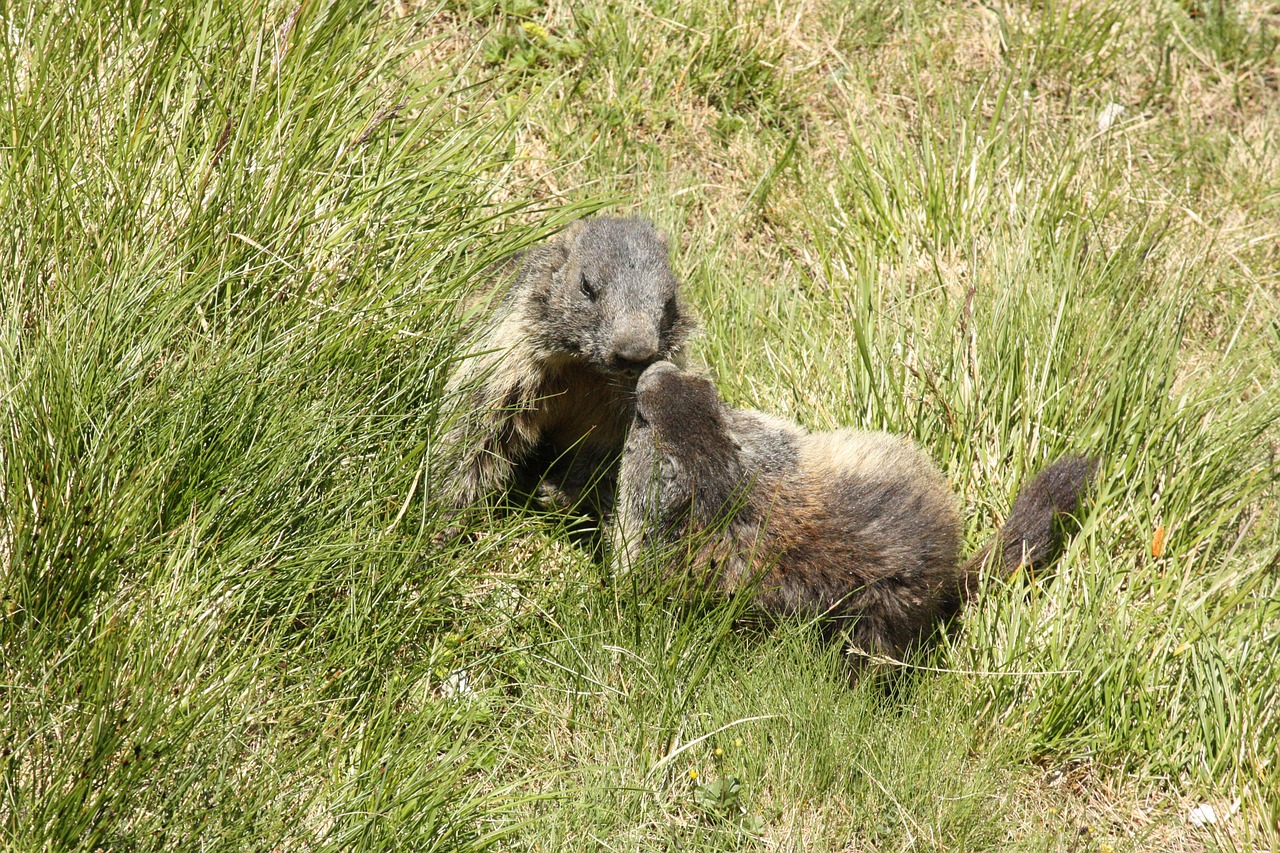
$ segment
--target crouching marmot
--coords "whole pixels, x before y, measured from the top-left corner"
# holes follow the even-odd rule
[[[961,522],[955,498],[935,464],[907,438],[848,429],[811,434],[793,424],[762,413],[728,408],[707,379],[687,373],[668,363],[656,363],[638,380],[635,413],[621,467],[615,550],[631,565],[656,558],[663,573],[688,566],[697,584],[717,592],[752,591],[755,604],[768,616],[800,615],[823,618],[832,634],[844,631],[853,650],[901,660],[961,609],[984,563],[996,563],[1006,573],[1024,564],[1038,566],[1053,558],[1062,545],[1057,517],[1075,511],[1096,467],[1096,460],[1071,457],[1056,461],[1022,488],[997,541],[960,564]]]
[[[455,406],[435,479],[441,486],[446,508],[456,511],[486,499],[515,493],[526,499],[546,485],[558,503],[601,519],[610,512],[615,493],[617,466],[632,415],[636,379],[655,360],[680,360],[683,347],[697,324],[680,299],[677,279],[670,268],[668,244],[650,223],[639,219],[599,218],[577,222],[558,236],[510,259],[501,269],[495,307],[476,327],[446,388]]]

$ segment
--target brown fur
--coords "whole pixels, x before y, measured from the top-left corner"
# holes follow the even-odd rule
[[[909,440],[888,434],[843,430],[814,434],[768,415],[726,407],[709,381],[660,362],[647,370],[638,384],[636,414],[621,467],[617,551],[632,567],[654,558],[664,574],[690,565],[700,585],[724,593],[750,591],[758,608],[771,617],[794,615],[821,618],[832,632],[844,632],[851,646],[868,654],[902,659],[958,613],[984,560],[994,561],[990,546],[963,567],[960,562],[961,522],[956,500],[935,464]],[[1071,458],[1057,462],[1024,488],[999,540],[1001,570],[1011,570],[1026,559],[1040,564],[1052,557],[1060,544],[1056,522],[1074,509],[1093,474],[1094,461]]]

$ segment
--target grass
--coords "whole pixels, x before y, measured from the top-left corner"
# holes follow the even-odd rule
[[[1279,843],[1280,509],[1275,451],[1280,438],[1280,125],[1276,118],[1280,19],[1258,3],[1028,4],[655,2],[596,8],[551,1],[291,4],[228,0],[212,4],[52,4],[5,7],[0,69],[0,430],[0,838],[7,849],[937,849],[1132,850],[1268,849]],[[911,434],[939,461],[964,505],[970,548],[992,535],[1022,479],[1059,452],[1091,449],[1105,457],[1101,487],[1054,576],[990,584],[959,635],[891,697],[871,683],[845,688],[837,655],[804,624],[761,633],[735,628],[741,605],[672,602],[641,577],[612,577],[548,518],[495,519],[470,545],[441,546],[429,482],[459,306],[487,265],[581,215],[602,209],[645,212],[673,237],[673,259],[706,326],[695,350],[731,403],[767,409],[818,429],[850,424]],[[1210,827],[1187,823],[1199,802],[1223,816]]]

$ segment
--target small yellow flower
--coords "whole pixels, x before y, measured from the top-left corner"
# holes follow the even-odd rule
[[[689,771],[690,778],[696,781],[698,777],[698,770],[691,768]]]
[[[732,743],[735,748],[739,748],[743,746],[743,740],[740,738],[735,738]]]
[[[532,21],[526,21],[521,24],[522,29],[529,38],[537,40],[544,40],[549,37],[549,33],[546,28]]]
[[[718,746],[714,751],[714,755],[718,757],[724,755],[724,750]]]

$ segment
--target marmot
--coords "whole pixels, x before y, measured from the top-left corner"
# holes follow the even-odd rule
[[[578,221],[553,239],[508,259],[497,272],[496,304],[475,329],[446,388],[455,410],[444,440],[442,485],[447,508],[454,512],[486,499],[516,495],[526,500],[543,486],[560,506],[602,519],[608,516],[615,498],[617,465],[632,416],[636,379],[655,360],[682,361],[683,347],[698,325],[682,301],[665,240],[650,223],[638,218],[600,218]]]
[[[632,566],[655,558],[664,574],[687,565],[699,587],[722,594],[751,589],[755,605],[769,618],[795,614],[820,618],[831,636],[844,632],[853,650],[898,661],[929,640],[960,610],[985,562],[1006,573],[1024,564],[1040,567],[1061,549],[1059,517],[1075,511],[1096,470],[1097,460],[1072,456],[1053,463],[1022,488],[998,539],[998,551],[990,544],[961,565],[961,521],[956,500],[938,468],[913,442],[892,434],[845,429],[813,434],[774,416],[726,407],[710,381],[666,363],[655,363],[639,379],[634,417],[621,467],[615,552]],[[849,657],[855,675],[859,656]]]

